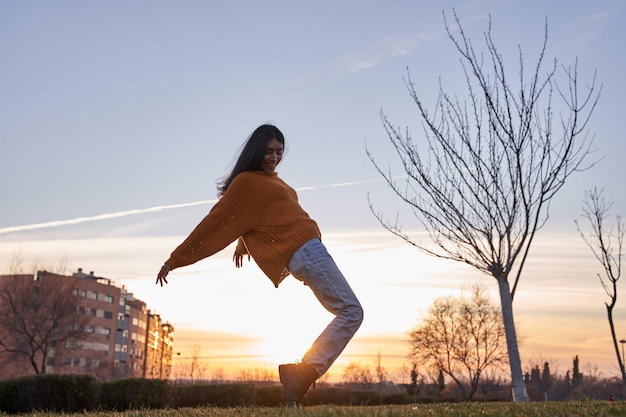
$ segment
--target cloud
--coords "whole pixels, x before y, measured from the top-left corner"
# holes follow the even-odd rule
[[[337,64],[340,70],[345,73],[353,74],[362,70],[375,67],[383,64],[399,56],[407,56],[422,44],[433,41],[441,36],[439,32],[430,32],[411,35],[405,35],[391,36],[378,41],[361,50],[352,51],[339,58]]]

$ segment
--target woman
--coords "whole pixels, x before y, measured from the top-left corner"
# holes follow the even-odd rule
[[[242,267],[244,257],[253,258],[260,268],[272,281],[276,287],[290,274],[310,287],[321,304],[335,316],[331,322],[318,337],[299,363],[279,365],[279,375],[282,386],[282,402],[290,407],[299,405],[312,384],[329,369],[358,329],[363,319],[363,312],[360,304],[349,285],[322,243],[318,226],[299,205],[296,192],[279,178],[275,170],[282,159],[285,143],[284,136],[278,128],[272,125],[262,125],[252,133],[245,144],[231,173],[221,181],[218,187],[220,198],[208,214],[182,243],[175,249],[158,274],[156,283],[163,286],[170,271],[196,262],[212,255],[238,240],[233,258],[236,268]]]

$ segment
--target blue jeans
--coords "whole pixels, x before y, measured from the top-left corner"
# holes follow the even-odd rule
[[[361,325],[363,318],[363,310],[358,300],[345,278],[318,237],[310,240],[297,250],[288,263],[288,268],[292,275],[309,287],[325,309],[336,316],[318,337],[303,357],[302,361],[316,369],[320,376],[326,372],[341,353]]]

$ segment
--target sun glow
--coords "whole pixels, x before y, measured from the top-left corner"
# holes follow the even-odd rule
[[[272,365],[276,365],[284,363],[293,363],[301,360],[304,353],[308,347],[308,343],[301,338],[297,338],[285,333],[279,338],[268,338],[261,344],[259,346],[257,350],[259,357],[263,359]]]

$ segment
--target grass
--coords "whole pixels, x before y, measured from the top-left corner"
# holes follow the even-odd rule
[[[43,417],[68,417],[72,416],[99,417],[274,417],[304,416],[313,417],[478,417],[556,417],[626,416],[626,401],[615,402],[583,400],[581,401],[514,403],[446,403],[391,406],[316,406],[297,409],[255,407],[244,408],[216,408],[208,407],[171,410],[140,410],[121,412],[93,412],[81,414],[68,414],[41,412],[20,415],[22,416]],[[0,416],[9,416],[1,413]]]

